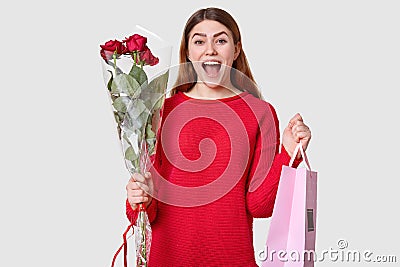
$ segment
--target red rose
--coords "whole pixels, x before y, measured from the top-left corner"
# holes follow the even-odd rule
[[[115,52],[120,55],[126,52],[126,48],[123,43],[117,40],[109,40],[111,41],[107,41],[104,45],[100,45],[101,49],[100,53],[103,59],[108,60],[110,60],[111,59],[114,52]]]
[[[153,55],[149,48],[147,46],[144,51],[140,53],[140,60],[145,62],[145,65],[149,65],[151,66],[155,65],[159,63],[159,59]]]
[[[127,38],[123,41],[126,45],[127,49],[129,52],[137,51],[141,52],[142,50],[143,52],[146,47],[147,38],[142,36],[138,34],[135,34]]]
[[[101,57],[105,60],[107,61],[112,59],[112,57],[114,53],[110,51],[105,51],[103,48],[100,52]]]

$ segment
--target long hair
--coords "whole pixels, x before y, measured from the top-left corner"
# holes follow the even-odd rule
[[[177,79],[173,88],[170,92],[171,96],[175,94],[179,91],[187,92],[189,90],[196,84],[197,75],[187,56],[189,35],[194,26],[205,20],[211,20],[216,21],[222,24],[230,30],[233,36],[234,44],[236,45],[240,42],[241,44],[241,35],[237,23],[229,13],[221,9],[212,7],[198,10],[190,17],[186,23],[182,37],[180,46],[179,59],[180,66]],[[256,97],[262,99],[262,95],[256,84],[251,71],[245,54],[242,47],[238,56],[232,65],[231,81],[234,86],[243,91],[247,91]]]

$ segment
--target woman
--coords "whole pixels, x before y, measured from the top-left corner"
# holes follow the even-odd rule
[[[165,101],[154,166],[144,177],[135,173],[127,184],[127,216],[132,222],[136,220],[138,203],[145,203],[151,223],[153,234],[149,266],[257,266],[254,255],[252,226],[253,218],[271,216],[276,195],[282,165],[287,165],[297,144],[301,142],[306,150],[312,134],[299,114],[295,115],[284,130],[280,147],[278,118],[272,105],[264,101],[255,83],[242,47],[242,42],[238,25],[226,11],[216,8],[208,8],[196,11],[186,23],[180,47],[180,69],[176,84],[169,97]],[[299,165],[301,155],[294,155],[296,159],[294,165]]]

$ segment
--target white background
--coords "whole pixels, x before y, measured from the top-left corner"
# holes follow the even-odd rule
[[[185,1],[95,1],[11,1],[2,5],[1,28],[1,131],[0,146],[1,160],[0,211],[1,216],[0,239],[1,248],[0,266],[109,266],[114,252],[122,241],[121,235],[128,222],[124,215],[125,185],[129,176],[125,169],[103,80],[98,46],[111,39],[133,35],[134,25],[139,24],[156,33],[174,45],[172,63],[176,63],[179,43],[184,25],[190,14],[202,7],[217,6],[228,10],[237,20],[243,36],[243,45],[257,82],[260,86],[266,99],[276,107],[282,129],[296,112],[300,112],[312,130],[313,136],[308,152],[312,167],[318,171],[319,179],[317,250],[337,249],[337,240],[346,239],[351,250],[370,250],[376,255],[396,255],[400,261],[398,201],[399,121],[398,92],[400,88],[400,3],[396,1],[342,0],[330,1],[202,1],[201,5]],[[255,222],[255,250],[263,249],[270,219],[260,219]],[[326,260],[316,266],[334,266],[334,262]],[[336,262],[337,266],[350,266],[359,264]]]

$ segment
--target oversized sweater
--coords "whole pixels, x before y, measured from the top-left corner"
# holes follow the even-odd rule
[[[156,153],[151,171],[155,186],[154,197],[147,210],[152,229],[152,238],[149,267],[190,266],[256,266],[253,244],[253,218],[266,218],[272,215],[282,166],[289,163],[290,157],[282,145],[279,154],[279,124],[276,113],[272,105],[246,92],[231,97],[213,100],[192,98],[181,92],[165,99],[160,130],[157,135]],[[135,222],[137,214],[126,201],[126,213],[129,220]],[[294,166],[301,162],[296,160]]]

